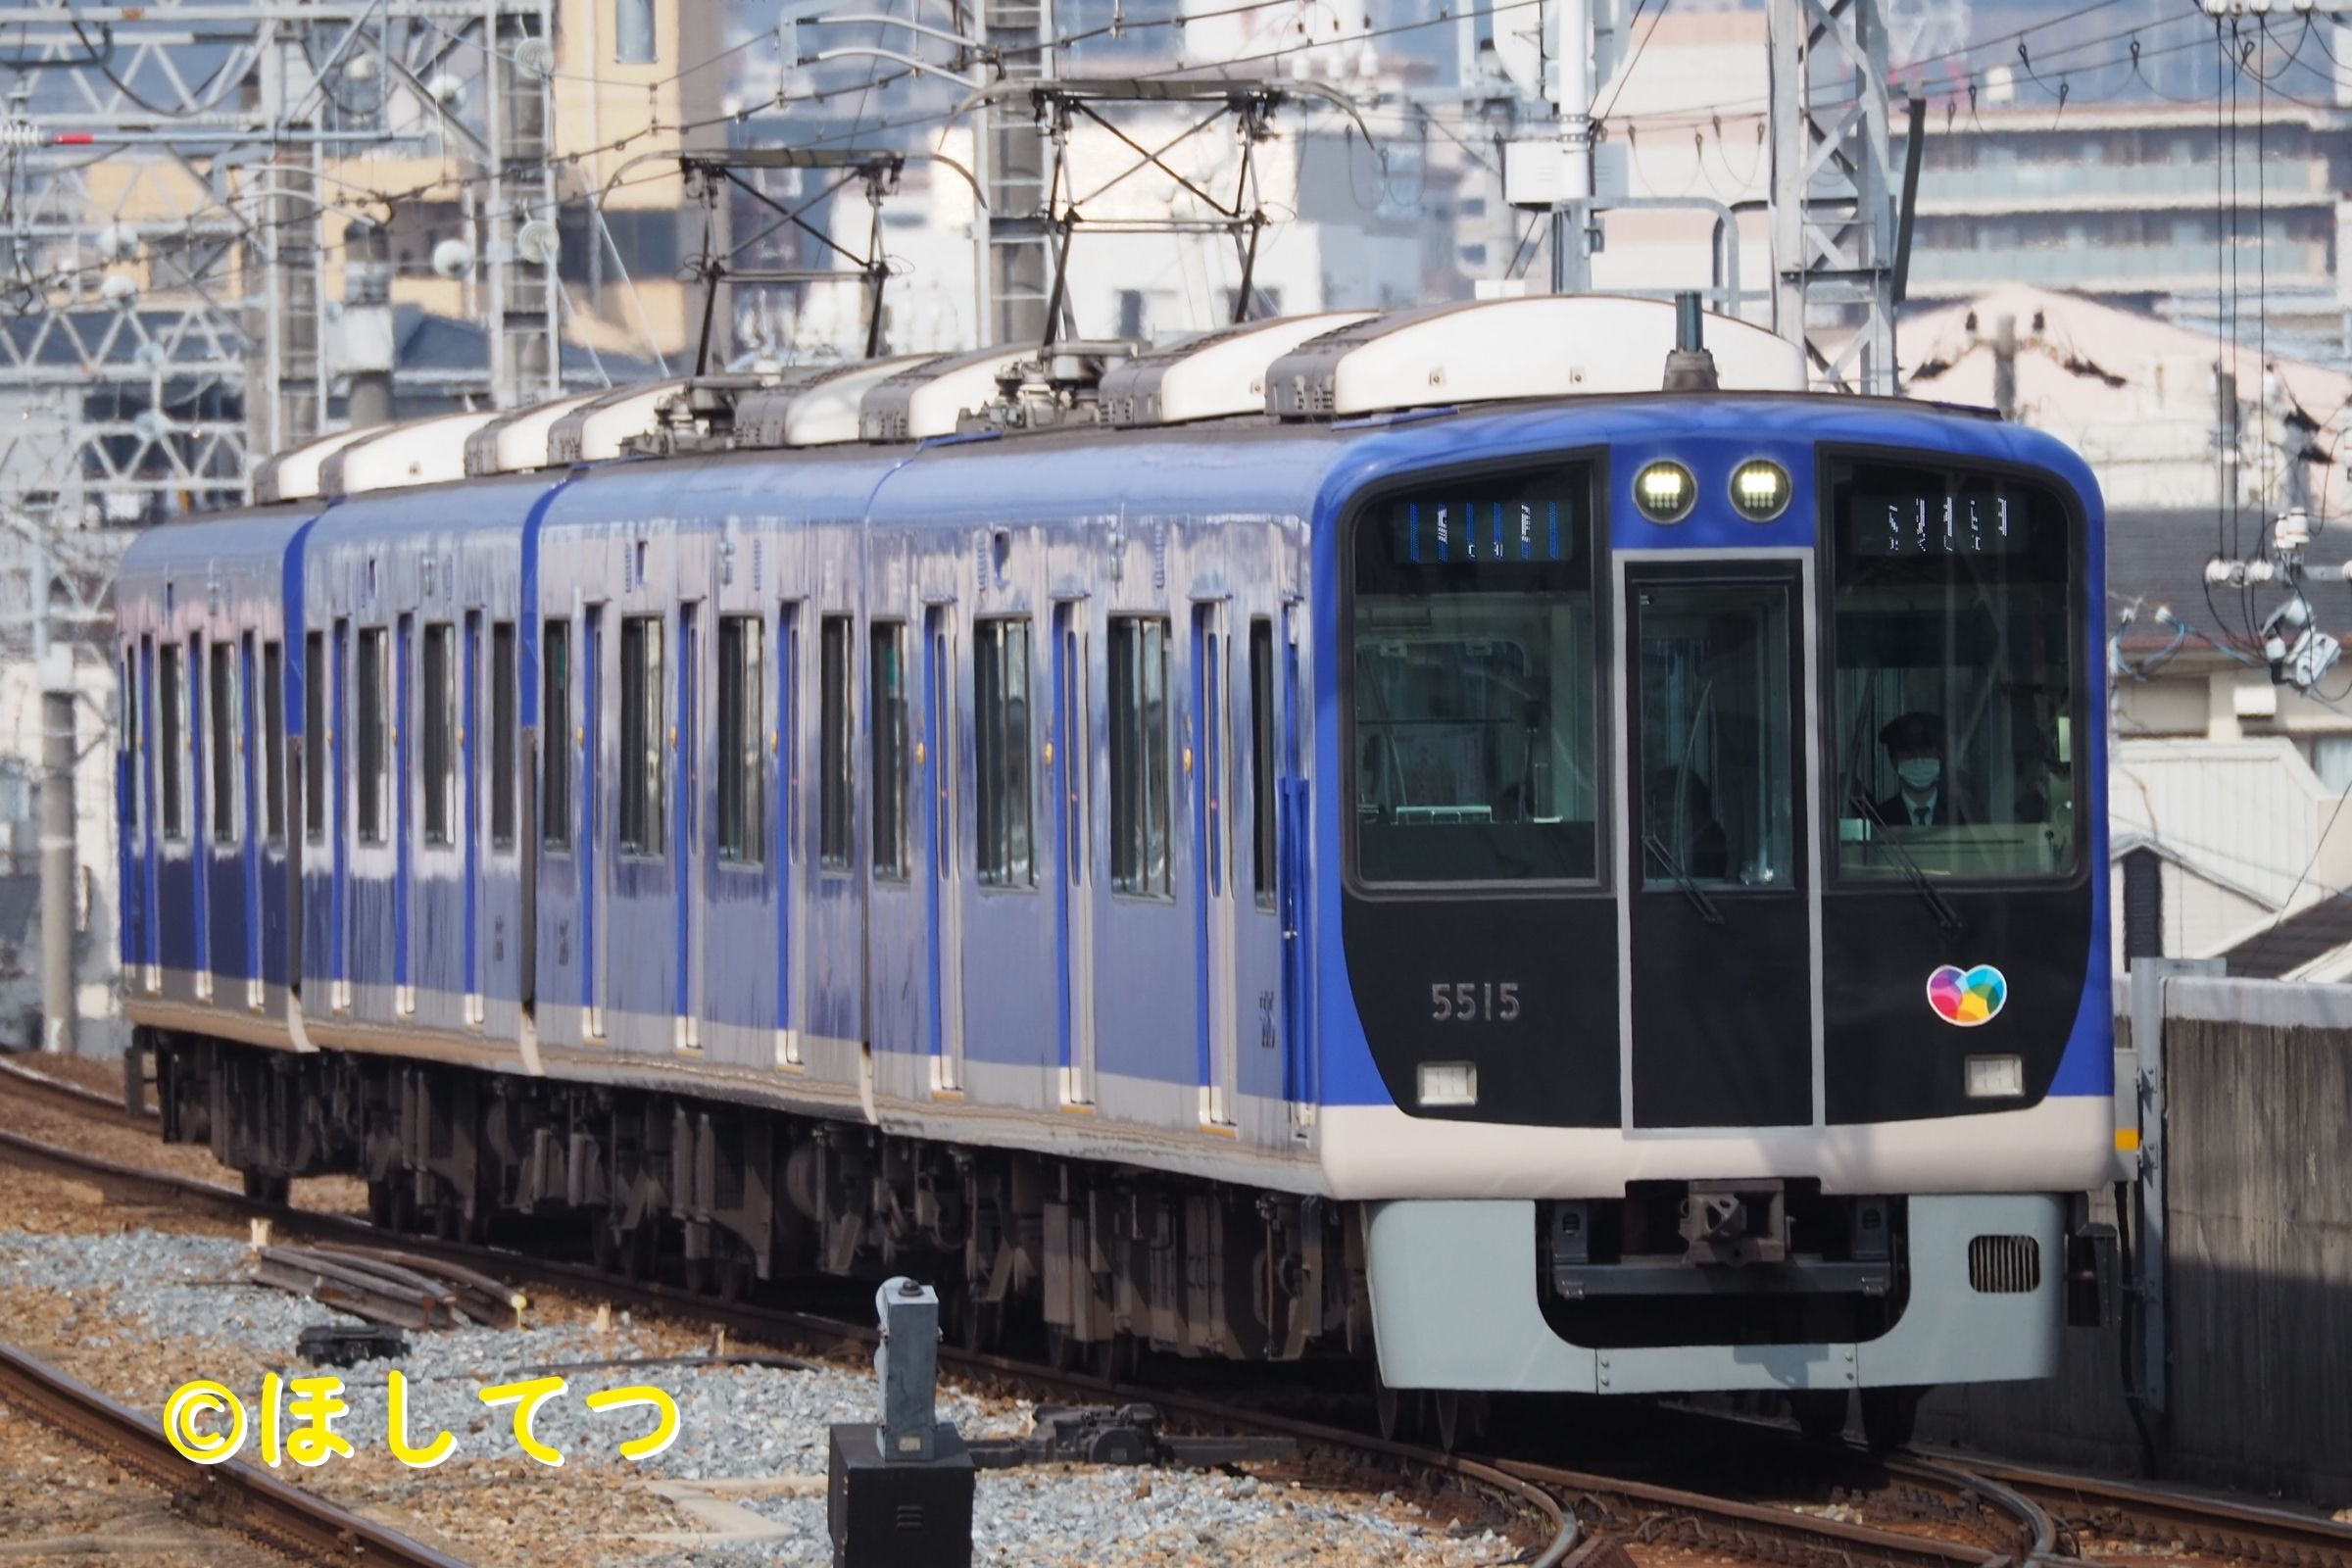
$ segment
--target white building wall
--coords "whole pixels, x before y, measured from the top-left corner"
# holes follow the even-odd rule
[[[74,780],[76,811],[76,908],[83,928],[74,939],[77,991],[76,1050],[83,1055],[120,1054],[128,1037],[116,985],[119,920],[115,811],[115,682],[111,670],[86,652],[75,667],[77,758]],[[19,838],[27,853],[7,855],[9,873],[38,877],[39,773],[43,749],[42,678],[35,660],[0,660],[0,756],[20,763],[34,783],[26,801],[36,827]],[[37,912],[21,932],[0,932],[0,1041],[25,1049],[38,1048],[38,1036],[26,1031],[39,1010],[41,935]]]

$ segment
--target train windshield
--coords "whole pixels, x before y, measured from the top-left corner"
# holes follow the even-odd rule
[[[1361,511],[1354,542],[1352,705],[1358,875],[1367,883],[1526,882],[1590,879],[1595,874],[1595,747],[1590,469],[1569,465],[1509,478],[1443,483],[1384,497]]]
[[[2013,480],[1911,466],[1848,465],[1832,471],[1825,526],[1833,531],[1837,752],[1840,791],[1837,865],[1844,877],[1986,876],[2009,878],[2070,875],[2077,863],[2074,693],[2080,670],[2073,624],[2074,524],[2054,493]]]

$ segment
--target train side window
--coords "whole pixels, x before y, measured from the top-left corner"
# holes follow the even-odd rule
[[[574,744],[570,698],[569,620],[549,618],[543,622],[541,645],[542,680],[540,815],[543,848],[558,851],[569,849],[571,828],[570,793],[571,775],[570,764]]]
[[[457,686],[456,629],[453,623],[432,623],[425,628],[421,655],[422,764],[421,800],[424,843],[444,847],[455,842]]]
[[[1270,618],[1254,617],[1250,626],[1250,758],[1252,843],[1252,888],[1257,905],[1270,908],[1276,902],[1277,863],[1275,775],[1275,725],[1274,642]]]
[[[213,840],[220,845],[234,845],[237,841],[236,762],[241,751],[238,745],[238,697],[235,660],[237,651],[234,642],[217,640],[210,646],[208,703],[210,722],[209,749],[210,775],[208,781]]]
[[[978,823],[977,875],[984,885],[1026,888],[1035,886],[1032,825],[1030,639],[1026,619],[996,619],[979,622],[975,638],[975,766]]]
[[[624,853],[656,858],[663,853],[663,817],[664,739],[662,668],[662,620],[657,616],[629,616],[621,622],[621,677],[619,844]]]
[[[853,854],[852,804],[853,797],[852,759],[853,718],[850,616],[825,616],[820,626],[820,864],[827,869],[848,869]]]
[[[718,626],[717,853],[722,860],[748,865],[760,863],[762,852],[761,835],[765,819],[761,735],[763,712],[763,623],[758,614],[722,615]]]
[[[164,692],[159,704],[161,735],[159,765],[162,798],[163,837],[175,843],[185,838],[184,788],[188,697],[181,646],[169,639],[160,646],[160,681]]]
[[[906,629],[902,623],[881,622],[870,627],[869,691],[873,869],[877,878],[905,879],[908,873],[906,749],[907,702],[906,675]]]
[[[325,764],[328,746],[326,711],[327,671],[325,666],[323,633],[307,632],[304,645],[305,693],[304,698],[304,817],[306,838],[315,843],[322,838],[325,825]]]
[[[285,788],[286,744],[282,646],[273,638],[263,643],[262,672],[265,741],[263,760],[266,842],[274,846],[284,844],[286,834]]]
[[[490,710],[491,786],[491,835],[493,848],[512,848],[515,835],[516,725],[516,652],[515,627],[513,621],[493,622]]]
[[[1109,625],[1111,871],[1115,891],[1167,897],[1172,889],[1169,850],[1170,795],[1166,651],[1168,622],[1162,617],[1112,616]]]
[[[356,763],[357,832],[360,844],[380,845],[388,841],[389,760],[387,684],[389,677],[386,627],[361,627],[357,652],[357,728]]]

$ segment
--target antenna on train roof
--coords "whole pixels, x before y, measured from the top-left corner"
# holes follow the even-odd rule
[[[1697,291],[1682,291],[1675,296],[1675,345],[1666,358],[1662,388],[1666,392],[1711,392],[1719,390],[1720,382],[1714,357],[1703,345],[1703,315]]]

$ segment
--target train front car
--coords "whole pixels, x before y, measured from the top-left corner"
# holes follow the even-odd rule
[[[1853,1389],[1873,1437],[1900,1442],[1925,1386],[2053,1373],[2071,1272],[2099,1244],[2079,1196],[2104,1179],[2113,1142],[2102,742],[2099,496],[2084,465],[2053,441],[1988,420],[1891,402],[1727,395],[1439,418],[1360,442],[1322,494],[1316,556],[1320,776],[1337,781],[1318,824],[1318,937],[1322,1156],[1336,1197],[1366,1201],[1367,1275],[1384,1382],[1392,1388],[1593,1392],[1785,1391],[1807,1425],[1842,1425]]]

